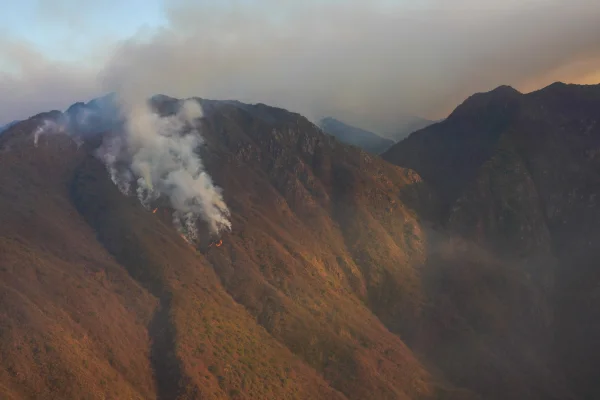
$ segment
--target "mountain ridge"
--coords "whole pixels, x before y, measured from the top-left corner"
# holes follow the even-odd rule
[[[319,125],[325,132],[334,136],[339,140],[345,143],[359,147],[373,154],[380,154],[395,143],[393,141],[369,131],[349,125],[332,117],[326,117],[319,121]]]

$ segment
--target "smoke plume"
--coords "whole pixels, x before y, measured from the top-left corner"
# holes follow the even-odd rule
[[[94,100],[87,104],[77,103],[54,120],[43,120],[33,133],[34,146],[38,146],[39,139],[42,135],[57,134],[68,134],[78,144],[96,135],[102,135],[102,144],[94,153],[104,163],[113,182],[124,195],[135,194],[146,209],[166,200],[173,211],[173,223],[188,240],[198,239],[197,225],[199,218],[206,223],[211,234],[217,236],[222,230],[231,230],[230,214],[220,189],[214,185],[210,176],[205,170],[198,151],[203,142],[199,122],[203,115],[201,106],[197,100],[171,101],[177,103],[176,112],[165,117],[151,107],[150,99],[127,95],[113,95]]]
[[[62,121],[44,120],[36,129],[33,133],[34,141],[34,146],[37,147],[39,142],[39,138],[43,135],[52,134],[68,133],[65,125]]]
[[[151,108],[147,101],[129,102],[123,100],[121,108],[125,121],[121,135],[107,137],[97,154],[104,162],[113,181],[124,194],[130,194],[132,186],[136,188],[136,194],[142,205],[148,209],[160,199],[165,197],[174,210],[173,223],[188,240],[197,239],[197,220],[202,219],[208,226],[211,234],[217,235],[224,229],[231,230],[230,215],[219,188],[214,185],[197,152],[202,140],[198,123],[203,114],[200,104],[194,100],[183,101],[174,115],[162,116]]]

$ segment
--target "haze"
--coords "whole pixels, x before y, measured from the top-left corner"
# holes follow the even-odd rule
[[[72,1],[21,1],[19,6],[8,0],[0,0],[4,15],[0,17],[0,119],[0,124],[52,109],[65,109],[69,104],[121,89],[143,96],[161,93],[177,97],[195,96],[267,103],[302,113],[314,120],[329,115],[377,132],[390,132],[405,116],[414,115],[435,119],[442,118],[472,92],[486,91],[504,83],[529,92],[558,80],[575,83],[598,83],[600,79],[600,2],[593,0],[567,0],[484,1],[467,0],[391,1],[315,0],[298,2],[276,0],[200,1],[107,1],[88,4]]]

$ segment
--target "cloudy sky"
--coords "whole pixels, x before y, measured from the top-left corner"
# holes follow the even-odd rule
[[[0,0],[0,124],[51,109],[63,109],[72,103],[117,90],[143,96],[160,93],[181,97],[194,96],[268,103],[295,110],[315,119],[328,114],[370,129],[389,132],[408,114],[441,119],[473,92],[486,91],[507,83],[526,93],[558,80],[576,83],[600,83],[600,0],[185,0],[99,0],[87,2],[72,0]]]

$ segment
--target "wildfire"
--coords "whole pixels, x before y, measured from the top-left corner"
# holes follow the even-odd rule
[[[209,246],[210,247],[212,247],[214,245],[216,247],[221,247],[223,243],[222,239],[217,242],[211,242]]]
[[[191,244],[191,242],[187,239],[189,238],[184,237],[186,236],[182,234],[180,234],[180,236],[183,240],[189,244]]]
[[[152,212],[154,215],[158,210],[158,208],[155,208]]]

